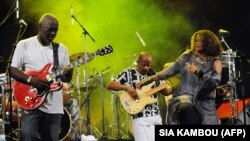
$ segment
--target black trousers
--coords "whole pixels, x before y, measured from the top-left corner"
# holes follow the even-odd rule
[[[201,124],[201,120],[200,115],[194,105],[187,102],[180,102],[175,112],[175,113],[179,119],[180,124],[183,125],[199,125]]]

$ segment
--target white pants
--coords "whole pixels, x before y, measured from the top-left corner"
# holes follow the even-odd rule
[[[162,124],[162,120],[160,116],[161,115],[157,115],[157,116],[148,117],[144,117],[138,118],[133,120],[133,132],[135,141],[155,141],[155,125],[160,125]]]

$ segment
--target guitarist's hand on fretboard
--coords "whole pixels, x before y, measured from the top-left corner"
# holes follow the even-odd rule
[[[60,77],[63,82],[70,82],[72,78],[73,70],[73,68],[65,68],[61,77]]]
[[[42,79],[36,76],[32,76],[30,83],[30,85],[36,88],[41,89],[46,89],[49,85],[49,83],[47,79]]]

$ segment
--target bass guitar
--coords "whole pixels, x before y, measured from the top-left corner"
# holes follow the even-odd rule
[[[15,99],[21,108],[28,110],[35,109],[41,106],[45,99],[47,94],[58,89],[57,87],[59,87],[58,82],[56,82],[56,80],[59,76],[63,74],[64,70],[64,68],[60,68],[55,71],[52,71],[53,66],[52,64],[48,64],[44,66],[42,70],[38,71],[27,71],[24,73],[30,76],[34,76],[48,80],[50,85],[45,89],[41,89],[35,88],[30,85],[22,83],[18,81],[14,81],[13,86],[13,91]],[[74,61],[67,66],[67,68],[71,69],[82,64],[83,64],[92,59],[97,55],[102,56],[109,54],[113,52],[113,49],[111,45],[108,45],[103,48],[99,49],[98,50],[83,57],[81,57],[75,61]]]
[[[168,84],[164,83],[156,87],[152,88],[155,83],[156,82],[153,82],[141,88],[141,90],[137,90],[138,97],[135,99],[131,97],[129,93],[122,91],[118,93],[118,95],[120,99],[121,104],[125,110],[127,112],[132,115],[139,114],[137,113],[141,112],[146,105],[155,103],[157,102],[157,98],[155,98],[151,95],[155,94],[161,90],[167,87],[168,91],[172,89]]]

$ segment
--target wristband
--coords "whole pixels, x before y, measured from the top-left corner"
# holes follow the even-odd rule
[[[203,78],[204,74],[204,72],[200,70],[196,70],[195,73],[199,78]]]
[[[32,76],[29,76],[27,80],[26,79],[27,83],[30,83],[32,78]]]

